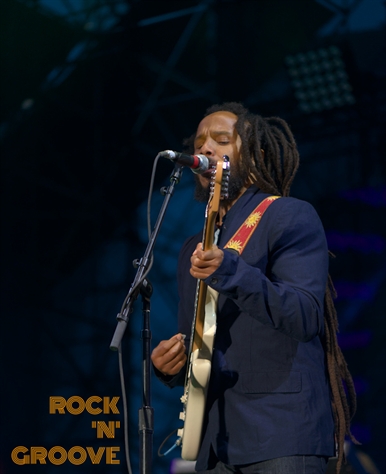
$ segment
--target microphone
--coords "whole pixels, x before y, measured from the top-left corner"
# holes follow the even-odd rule
[[[194,173],[198,174],[202,174],[206,172],[210,168],[211,164],[209,160],[206,156],[202,155],[190,155],[183,153],[177,152],[170,150],[166,150],[159,153],[160,157],[164,157],[174,162],[190,168]]]

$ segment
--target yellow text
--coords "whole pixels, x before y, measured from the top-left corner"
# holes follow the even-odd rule
[[[105,464],[120,464],[119,459],[116,459],[116,453],[120,451],[120,447],[99,447],[96,452],[92,447],[85,447],[75,446],[66,451],[63,447],[55,446],[48,450],[44,447],[36,446],[29,449],[24,446],[19,446],[14,448],[11,454],[12,461],[17,465],[38,464],[47,464],[47,461],[52,464],[56,465],[60,465],[68,461],[74,465],[79,465],[84,463],[89,458],[93,464],[99,464],[104,456],[105,458]]]
[[[103,412],[105,414],[120,414],[117,405],[120,397],[107,397],[91,396],[86,400],[79,396],[72,396],[66,400],[64,397],[56,396],[51,396],[49,399],[49,414],[65,414],[67,412],[73,415],[80,415],[84,410],[93,415],[97,415]],[[102,402],[102,408],[97,405]]]

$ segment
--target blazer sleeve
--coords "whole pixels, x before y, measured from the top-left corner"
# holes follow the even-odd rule
[[[205,282],[223,295],[233,300],[241,311],[299,341],[307,342],[323,331],[323,304],[328,272],[328,253],[324,230],[316,211],[309,203],[291,198],[280,198],[266,212],[241,257],[225,250],[223,263]],[[266,263],[265,268],[261,268],[261,248],[266,246],[268,241]]]

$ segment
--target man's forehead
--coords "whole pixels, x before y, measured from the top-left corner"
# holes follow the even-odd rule
[[[219,111],[213,112],[213,113],[206,116],[205,118],[210,117],[216,117],[220,116],[227,117],[237,120],[237,115],[232,112],[223,110],[225,111]]]
[[[199,124],[197,130],[198,133],[204,128],[212,126],[212,127],[229,129],[233,130],[235,124],[238,118],[236,115],[231,112],[225,111],[217,111],[203,118]]]

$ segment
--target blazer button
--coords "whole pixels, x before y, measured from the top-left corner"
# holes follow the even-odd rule
[[[217,284],[218,283],[218,279],[216,278],[212,278],[211,281],[212,284]]]

